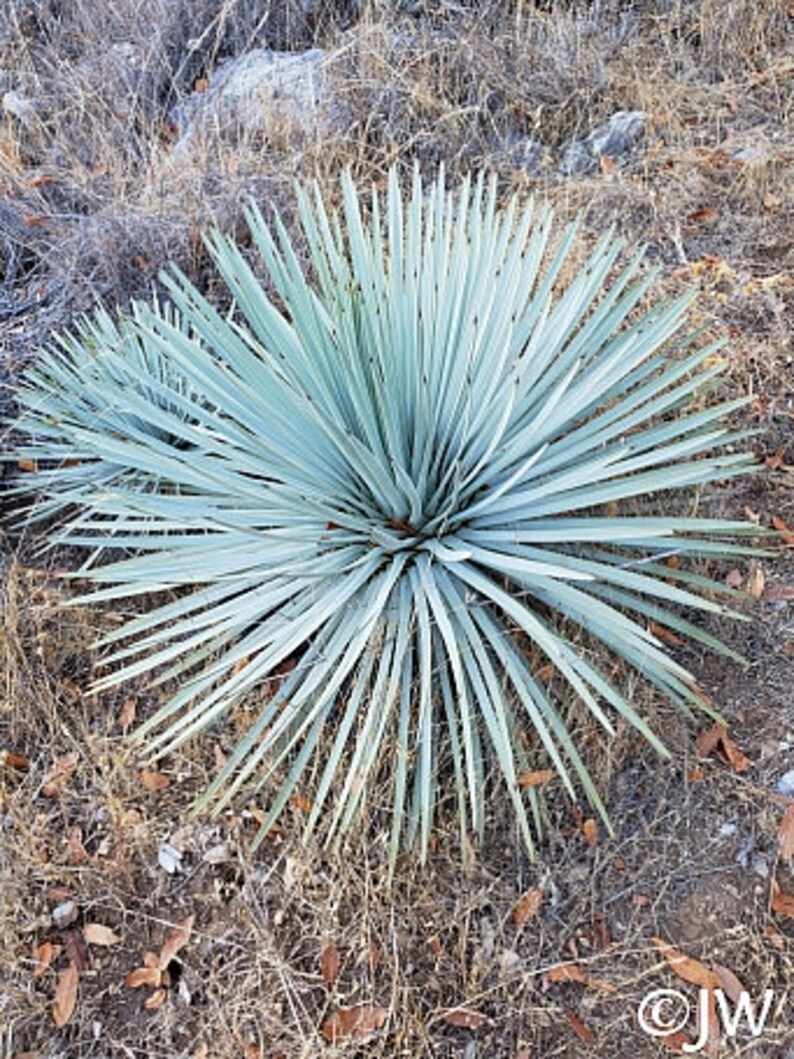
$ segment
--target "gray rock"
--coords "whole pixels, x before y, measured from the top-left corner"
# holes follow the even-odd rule
[[[0,104],[5,112],[13,116],[23,125],[29,129],[36,119],[36,109],[33,101],[14,88],[3,94]]]
[[[325,52],[317,48],[298,53],[274,51],[260,47],[221,64],[204,92],[195,94],[187,104],[179,108],[173,116],[183,135],[174,148],[177,152],[196,138],[210,132],[244,132],[265,130],[274,120],[285,118],[295,127],[306,133],[316,133],[322,130],[327,119],[325,108],[326,87],[324,74]]]
[[[531,137],[525,137],[515,133],[509,133],[505,140],[504,147],[505,154],[516,167],[524,169],[533,175],[538,169],[543,155],[543,144],[538,140]]]
[[[616,158],[632,150],[644,134],[645,126],[645,113],[638,111],[618,111],[604,124],[599,126],[590,133],[587,140],[591,153],[598,157],[605,156]]]
[[[775,789],[779,794],[790,797],[794,795],[794,768],[784,774],[777,782]]]
[[[645,131],[645,113],[640,111],[618,111],[610,117],[608,121],[594,128],[585,138],[573,141],[565,146],[561,151],[560,170],[565,175],[572,175],[589,173],[595,169],[600,158],[606,156],[616,159],[629,154],[637,145]]]
[[[588,148],[586,141],[581,140],[572,142],[564,147],[561,154],[560,169],[564,176],[568,176],[588,173],[596,168],[597,161]]]

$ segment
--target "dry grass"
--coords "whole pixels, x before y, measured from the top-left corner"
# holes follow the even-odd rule
[[[27,759],[28,769],[0,765],[0,1056],[34,1052],[40,1059],[148,1056],[218,1059],[332,1056],[645,1059],[674,1052],[642,1036],[634,1013],[649,990],[677,984],[650,939],[661,935],[694,957],[728,966],[755,995],[774,988],[778,1005],[760,1042],[744,1039],[721,1054],[783,1059],[793,1050],[791,922],[769,912],[770,874],[794,893],[792,872],[775,853],[781,806],[773,785],[792,763],[792,603],[756,602],[748,627],[718,629],[751,659],[746,671],[676,648],[723,711],[754,767],[740,776],[715,760],[696,761],[691,726],[663,711],[659,723],[674,753],[671,763],[658,762],[626,731],[608,747],[583,730],[613,815],[616,835],[588,845],[575,810],[550,792],[550,831],[537,865],[528,864],[496,797],[486,843],[462,869],[453,836],[440,833],[426,869],[405,858],[391,892],[385,889],[375,827],[333,852],[298,846],[301,809],[253,856],[247,846],[257,808],[186,824],[185,811],[217,765],[212,739],[201,740],[161,766],[170,784],[159,792],[145,789],[118,720],[125,697],[135,700],[140,717],[154,705],[144,686],[98,700],[85,692],[96,659],[91,642],[118,617],[106,609],[63,608],[67,591],[52,571],[71,557],[37,556],[31,538],[0,540],[3,621],[0,750]],[[459,2],[279,3],[124,0],[97,11],[87,0],[13,0],[0,14],[0,90],[19,94],[0,114],[0,379],[12,380],[48,334],[97,302],[119,304],[151,294],[159,268],[174,259],[205,289],[213,289],[198,233],[209,222],[237,231],[246,195],[288,211],[294,176],[311,176],[330,187],[344,164],[366,185],[394,162],[457,173],[486,164],[498,172],[502,186],[545,194],[564,216],[585,210],[585,243],[611,224],[661,268],[660,290],[701,286],[696,312],[712,333],[729,337],[727,388],[754,397],[740,424],[761,430],[757,450],[771,461],[755,478],[695,498],[700,510],[794,522],[792,349],[794,17],[788,0],[667,0],[527,3]],[[174,161],[174,111],[223,60],[256,45],[296,49],[325,46],[335,133],[312,138],[278,114],[263,133],[229,130]],[[645,110],[649,118],[643,147],[626,166],[605,164],[591,177],[562,178],[558,149],[619,109]],[[52,1023],[52,999],[66,955],[34,977],[34,948],[46,941],[79,948],[82,924],[112,926],[121,943],[89,950],[74,1015],[60,1031]],[[196,915],[191,939],[174,962],[166,1001],[151,1012],[123,979],[188,914]],[[328,1045],[317,1031],[332,1011],[367,1002],[389,1009],[385,1027],[369,1040]],[[547,969],[571,959],[614,989],[548,981]],[[537,172],[522,170],[514,144],[531,135],[545,145]],[[535,886],[544,894],[540,912],[522,927],[513,918],[519,896]],[[74,772],[54,796],[42,792],[53,762],[76,754]],[[488,1018],[477,1030],[451,1025],[442,1012],[459,1004]],[[180,872],[169,876],[157,862],[164,839],[183,851]],[[764,563],[768,583],[794,581],[790,556]],[[335,946],[341,965],[334,982],[323,980],[321,953]],[[79,919],[58,929],[51,912],[73,898]],[[565,1011],[576,1013],[597,1041],[579,1040]]]

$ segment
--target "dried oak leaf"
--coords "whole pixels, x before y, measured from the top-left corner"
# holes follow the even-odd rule
[[[713,753],[715,749],[719,748],[730,767],[735,772],[745,772],[752,766],[752,762],[728,735],[728,727],[723,724],[716,724],[700,733],[695,742],[695,752],[701,757],[707,757]]]
[[[781,890],[777,880],[773,877],[771,881],[771,910],[781,917],[794,918],[794,897],[785,893]]]
[[[744,582],[744,578],[740,570],[736,568],[732,568],[725,577],[724,581],[727,586],[734,589],[740,589]]]
[[[538,787],[548,782],[553,778],[555,774],[553,769],[542,769],[540,770],[534,770],[522,773],[517,778],[517,782],[520,787]]]
[[[594,849],[598,844],[598,826],[597,821],[593,818],[589,818],[583,821],[581,830],[589,847]]]
[[[46,797],[53,797],[58,795],[64,788],[73,774],[79,762],[79,751],[72,751],[57,758],[44,780],[40,792]]]
[[[438,1017],[452,1026],[474,1030],[479,1029],[481,1026],[490,1022],[489,1018],[481,1012],[471,1009],[460,1007],[440,1010]]]
[[[794,600],[794,584],[776,584],[769,587],[766,591],[764,595],[765,600],[772,602],[785,602]]]
[[[734,772],[746,772],[752,765],[752,761],[743,752],[733,740],[728,737],[726,729],[726,734],[722,737],[721,742],[722,751],[729,765]]]
[[[135,721],[136,713],[136,700],[133,698],[127,698],[122,705],[118,715],[117,722],[123,733],[125,734]]]
[[[22,772],[28,770],[30,766],[29,758],[23,756],[3,749],[0,753],[0,767],[11,769]]]
[[[765,583],[765,575],[761,567],[754,563],[750,570],[747,581],[746,590],[754,599],[759,599],[764,595]]]
[[[665,626],[652,621],[649,624],[648,631],[658,639],[673,646],[684,646],[685,642],[684,639]]]
[[[163,773],[158,771],[143,769],[138,774],[138,779],[142,786],[147,790],[151,792],[158,792],[167,788],[171,785],[171,779]]]
[[[111,946],[120,943],[121,939],[112,929],[102,924],[96,923],[88,923],[83,928],[83,933],[86,943],[97,946]]]
[[[587,974],[581,966],[575,963],[567,963],[558,965],[549,969],[546,973],[546,980],[551,983],[570,982],[577,982],[583,984],[588,983],[588,978]]]
[[[783,520],[776,516],[772,516],[772,524],[774,528],[781,536],[782,541],[787,547],[794,548],[794,532]]]
[[[335,1043],[341,1039],[348,1038],[357,1041],[363,1041],[375,1033],[384,1025],[389,1013],[388,1009],[377,1005],[367,1004],[361,1004],[353,1007],[339,1009],[328,1017],[322,1024],[321,1033],[329,1043]]]
[[[576,1013],[565,1007],[564,1014],[575,1034],[584,1042],[590,1044],[596,1043],[596,1038],[594,1034],[583,1022]]]
[[[684,1046],[691,1043],[690,1039],[685,1032],[679,1030],[673,1033],[655,1038],[664,1046],[678,1054],[684,1054]]]
[[[334,942],[327,943],[321,952],[320,961],[321,975],[326,986],[332,988],[336,981],[339,973],[340,965],[340,957],[338,949]]]
[[[160,970],[165,970],[170,962],[187,943],[190,937],[195,917],[191,915],[175,925],[174,929],[168,934],[160,951],[158,963]]]
[[[150,986],[156,988],[160,986],[162,976],[162,972],[159,968],[151,967],[140,967],[127,974],[124,980],[125,985],[131,988],[138,988],[142,986]]]
[[[514,909],[513,916],[514,923],[518,926],[522,926],[537,915],[543,903],[543,893],[541,889],[534,887],[524,893],[517,903]]]
[[[676,975],[683,980],[690,983],[706,989],[713,989],[719,986],[719,981],[714,972],[698,960],[681,953],[663,939],[653,938],[653,942]]]
[[[794,855],[794,803],[790,803],[785,811],[779,827],[778,836],[780,855],[783,860],[790,860]]]
[[[147,1010],[155,1010],[162,1006],[166,999],[167,995],[167,991],[163,988],[159,988],[144,1001],[143,1007]]]
[[[49,941],[45,941],[34,948],[34,956],[35,964],[32,973],[34,977],[39,977],[46,971],[61,950],[61,946]]]
[[[59,973],[56,985],[52,1010],[53,1022],[57,1028],[61,1028],[68,1022],[72,1015],[77,1001],[79,976],[77,966],[71,961],[67,968]]]
[[[720,987],[733,1003],[737,1004],[741,1002],[741,998],[742,994],[747,992],[745,987],[735,974],[728,968],[722,965],[714,964],[714,972],[719,980]]]

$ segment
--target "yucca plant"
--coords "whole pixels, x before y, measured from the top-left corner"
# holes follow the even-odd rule
[[[642,252],[620,270],[620,244],[608,233],[569,279],[576,224],[553,241],[551,213],[513,199],[500,210],[495,182],[479,177],[448,193],[441,177],[427,188],[417,172],[405,196],[393,171],[384,198],[375,190],[363,211],[350,176],[343,177],[341,212],[329,211],[317,189],[298,189],[301,251],[277,215],[269,224],[253,205],[246,211],[253,242],[273,289],[268,294],[239,247],[216,231],[206,241],[235,306],[223,316],[176,269],[163,278],[174,304],[170,311],[140,305],[118,326],[103,315],[43,353],[21,394],[26,458],[36,461],[46,512],[63,508],[58,540],[91,548],[92,600],[168,593],[108,637],[101,690],[144,677],[175,690],[137,733],[148,753],[165,755],[244,703],[251,723],[198,807],[221,807],[266,785],[268,808],[260,835],[266,834],[296,790],[312,798],[306,834],[320,822],[328,839],[352,826],[377,781],[391,791],[390,862],[406,839],[426,852],[441,791],[455,785],[461,836],[483,832],[486,778],[500,774],[529,850],[544,816],[537,792],[520,784],[520,773],[549,762],[572,797],[582,792],[604,818],[605,808],[567,723],[573,700],[611,734],[615,717],[632,725],[662,754],[665,747],[624,691],[631,670],[683,709],[710,709],[687,670],[669,656],[654,632],[660,624],[716,651],[732,653],[696,622],[695,612],[732,613],[714,598],[727,588],[687,568],[686,556],[714,558],[753,551],[738,538],[758,531],[747,523],[674,516],[664,509],[669,492],[746,472],[753,461],[747,454],[706,454],[738,438],[719,423],[741,400],[710,407],[699,396],[721,368],[714,344],[698,349],[699,336],[681,334],[690,297],[645,307],[655,276],[641,274]]]

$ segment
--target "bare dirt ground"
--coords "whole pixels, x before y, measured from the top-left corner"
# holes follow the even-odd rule
[[[582,725],[615,826],[609,837],[549,787],[550,828],[536,863],[530,865],[513,831],[510,809],[492,797],[487,842],[462,862],[453,835],[440,830],[425,868],[406,855],[390,891],[384,881],[376,825],[335,851],[299,845],[302,802],[255,854],[249,849],[259,807],[189,822],[187,809],[218,765],[226,736],[206,737],[148,770],[124,736],[154,705],[145,685],[98,698],[87,690],[97,658],[92,642],[121,618],[109,607],[63,606],[79,589],[57,576],[75,557],[37,550],[37,537],[8,526],[0,542],[3,676],[0,697],[0,1056],[225,1059],[426,1056],[467,1059],[642,1059],[680,1053],[696,1028],[652,1039],[638,1024],[637,1007],[652,990],[677,989],[694,1007],[704,975],[715,974],[726,993],[774,994],[763,1032],[709,1042],[705,1055],[787,1059],[794,1055],[794,872],[781,821],[792,796],[779,783],[794,766],[794,536],[774,543],[769,559],[710,571],[747,589],[746,623],[713,627],[749,664],[719,663],[688,643],[670,644],[728,720],[731,741],[708,749],[706,719],[685,720],[635,689],[673,753],[662,762],[626,731],[610,745]],[[345,164],[365,186],[395,162],[458,174],[484,165],[497,171],[503,190],[519,189],[549,197],[563,217],[584,210],[583,248],[610,224],[660,268],[659,294],[700,287],[693,317],[727,340],[725,394],[752,396],[735,425],[756,429],[757,474],[684,499],[689,509],[794,526],[794,349],[794,7],[789,0],[671,0],[523,3],[297,3],[47,0],[7,1],[0,13],[0,411],[10,426],[14,381],[48,335],[94,305],[150,296],[160,267],[172,259],[207,290],[214,290],[198,234],[211,222],[236,232],[246,196],[288,207],[294,177],[314,177],[330,188]],[[207,135],[174,160],[177,108],[209,89],[220,63],[253,47],[325,48],[334,132],[312,133],[278,112],[265,128]],[[599,157],[589,172],[561,174],[561,150],[618,111],[644,112],[644,137],[629,153]],[[539,143],[537,162],[526,162],[529,138]],[[675,965],[663,941],[691,959]]]

